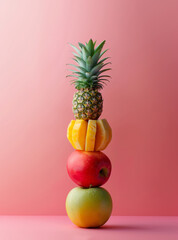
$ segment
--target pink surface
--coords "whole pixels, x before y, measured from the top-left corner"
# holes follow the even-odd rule
[[[47,240],[51,239],[56,240],[62,239],[69,240],[106,240],[110,239],[115,240],[151,240],[178,240],[178,217],[113,217],[102,227],[98,229],[82,229],[77,227],[70,222],[67,217],[36,217],[5,217],[0,217],[0,239],[7,240],[25,240],[40,240],[38,239]]]
[[[66,63],[71,62],[72,50],[66,42],[88,41],[90,37],[99,42],[106,38],[106,48],[110,49],[108,55],[112,57],[112,81],[103,92],[104,102],[104,111],[102,118],[107,118],[113,129],[113,140],[105,152],[111,158],[113,169],[110,180],[105,186],[112,196],[114,204],[113,215],[178,215],[178,162],[177,145],[178,123],[178,96],[177,92],[178,84],[178,13],[178,1],[170,0],[109,0],[88,1],[78,0],[38,0],[32,1],[8,0],[0,2],[0,134],[0,214],[65,214],[65,198],[70,189],[75,186],[67,175],[66,166],[66,160],[72,149],[66,138],[66,128],[73,116],[71,109],[72,98],[74,90],[65,78],[67,71]]]

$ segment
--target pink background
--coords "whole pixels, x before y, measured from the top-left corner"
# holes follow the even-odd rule
[[[67,194],[75,185],[68,177],[66,169],[66,161],[68,156],[73,150],[66,138],[66,128],[73,116],[71,109],[71,105],[74,89],[65,78],[67,71],[66,63],[71,62],[72,50],[67,43],[71,42],[75,44],[79,41],[88,41],[90,37],[99,42],[106,39],[107,43],[105,47],[110,49],[108,55],[112,57],[112,81],[103,92],[104,102],[104,112],[102,117],[107,118],[113,129],[113,140],[105,152],[111,159],[113,166],[111,178],[104,187],[111,193],[114,204],[113,215],[178,215],[178,156],[177,152],[178,116],[178,25],[178,0],[92,0],[88,1],[80,0],[20,0],[0,1],[0,214],[65,214],[65,199]]]

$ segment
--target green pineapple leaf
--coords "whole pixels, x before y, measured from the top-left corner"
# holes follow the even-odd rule
[[[81,50],[82,50],[83,47],[85,47],[85,45],[79,42],[78,43]]]
[[[77,75],[80,76],[84,78],[86,78],[85,74],[81,72],[76,71],[72,69],[69,71],[71,71],[75,74],[79,74]]]
[[[100,53],[99,60],[103,55],[103,54],[107,52],[109,49],[104,50],[101,54]]]
[[[111,62],[108,62],[104,64],[103,63],[102,68],[109,64],[111,64]]]
[[[99,81],[104,81],[111,82],[107,79],[100,79],[97,81],[101,82]]]
[[[79,48],[74,46],[73,44],[70,44],[75,51],[74,53],[73,51],[73,59],[75,62],[75,64],[66,64],[75,68],[76,69],[71,69],[69,70],[73,73],[69,75],[66,76],[68,77],[72,77],[72,79],[71,83],[74,84],[75,88],[79,90],[80,89],[102,89],[105,84],[110,81],[106,78],[110,78],[110,76],[109,75],[105,75],[105,72],[111,70],[111,68],[104,68],[108,65],[112,63],[110,62],[106,62],[109,58],[110,57],[106,57],[102,58],[103,54],[109,49],[103,50],[105,51],[102,50],[104,45],[106,41],[105,40],[101,42],[97,47],[96,45],[96,41],[92,42],[94,41],[90,38],[87,44],[87,41],[85,44],[78,42],[78,44]]]
[[[83,69],[83,67],[72,64],[67,64],[74,67],[79,70],[81,70],[84,74],[86,71],[84,67]]]
[[[86,61],[86,68],[88,72],[91,71],[93,65],[93,61],[91,56],[89,56]]]
[[[104,72],[107,71],[111,70],[111,68],[107,68],[109,69],[104,69],[98,72],[98,76],[99,75]]]
[[[98,76],[98,78],[106,77],[110,77],[111,79],[111,76],[109,75],[100,75],[102,76]]]
[[[74,52],[73,52],[71,53],[76,57],[80,56],[76,53]]]
[[[94,55],[92,56],[93,64],[96,65],[99,59],[100,53],[100,51],[95,51]]]
[[[86,66],[86,62],[81,58],[77,56],[75,57],[75,61],[77,61],[77,62],[81,67],[85,68]],[[73,57],[73,59],[74,59],[74,58]]]
[[[79,76],[77,75],[71,74],[66,76],[67,77],[73,77],[77,78]]]
[[[104,40],[103,42],[96,47],[95,51],[100,50],[101,51],[106,41]]]
[[[92,55],[93,57],[94,49],[94,45],[92,39],[90,39],[88,43],[87,45],[86,43],[86,47],[91,57]]]
[[[81,53],[79,49],[75,46],[73,44],[69,43],[71,47],[73,47],[76,52],[80,55]]]
[[[98,76],[94,75],[89,78],[92,80],[98,79]]]
[[[101,64],[98,64],[91,70],[90,75],[95,75],[103,66],[102,62]]]
[[[98,61],[98,64],[103,62],[110,58],[111,57],[105,57],[107,58],[103,58],[102,61],[101,59],[99,63]]]
[[[86,61],[89,55],[89,53],[87,49],[85,48],[87,47],[83,47],[82,50],[82,57],[84,61]]]

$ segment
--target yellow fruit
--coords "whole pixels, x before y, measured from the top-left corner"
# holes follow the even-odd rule
[[[100,119],[102,120],[97,120],[97,129],[96,134],[95,147],[95,151],[100,151],[105,149],[111,140],[112,136],[112,132],[111,128],[106,119]]]
[[[79,119],[75,120],[75,123],[73,127],[72,136],[72,141],[75,146],[75,149],[80,150],[84,150],[85,148],[85,143],[87,128],[87,121],[83,120],[77,120]]]
[[[112,130],[109,124],[106,119],[103,119],[106,131],[108,132],[108,140],[106,143],[105,149],[107,147],[110,142],[112,138]]]
[[[96,120],[89,120],[88,123],[86,138],[85,147],[85,151],[94,151],[95,146],[95,142],[96,128]]]
[[[111,214],[112,210],[112,199],[109,193],[104,188],[98,187],[86,188],[80,187],[76,187],[71,190],[68,194],[66,200],[66,209],[68,216],[73,223],[80,227],[85,228],[98,227],[103,225],[109,218]],[[96,239],[98,238],[93,238]]]
[[[74,148],[74,149],[86,151],[101,151],[105,149],[107,147],[111,140],[112,136],[112,130],[106,119],[94,120],[89,120],[88,122],[84,120],[80,120],[78,119],[76,120],[72,120],[69,125],[67,131],[67,137],[70,142]]]
[[[67,129],[67,137],[70,142],[75,149],[75,146],[72,139],[72,135],[73,127],[75,123],[75,120],[71,120],[71,121]]]

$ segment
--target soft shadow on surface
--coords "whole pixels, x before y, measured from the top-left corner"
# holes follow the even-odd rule
[[[135,225],[121,225],[117,224],[119,225],[113,224],[108,224],[110,225],[105,225],[99,228],[105,230],[105,229],[107,230],[111,229],[112,230],[127,230],[125,231],[132,230],[138,230],[136,231],[141,230],[148,230],[153,228],[149,226],[143,226],[139,225],[141,226]]]
[[[125,225],[107,224],[109,225],[105,225],[97,229],[108,230],[110,230],[115,231],[113,230],[120,231],[149,231],[162,232],[166,231],[167,232],[171,231],[178,232],[178,227],[174,225]]]
[[[141,230],[147,230],[151,229],[150,230],[153,228],[149,226],[145,226],[131,225],[124,225],[108,224],[110,225],[105,225],[100,227],[96,227],[82,228],[80,229],[86,229],[101,230],[118,230],[116,231],[121,230],[119,231],[123,230],[127,231],[129,230],[133,230],[131,231],[136,230],[136,231]]]
[[[134,231],[134,230],[138,231],[139,230],[151,230],[152,228],[151,226],[131,225],[121,225],[117,224],[119,225],[113,224],[108,224],[110,225],[105,225],[101,227],[100,228],[100,229],[105,230],[121,230],[119,231],[123,230],[127,230],[126,231],[130,230]]]

